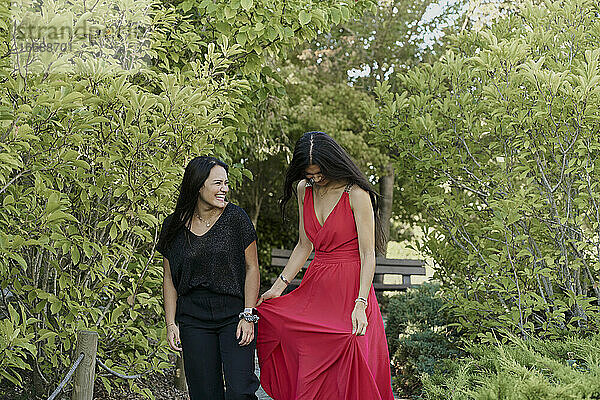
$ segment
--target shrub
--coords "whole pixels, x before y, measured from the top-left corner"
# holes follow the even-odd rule
[[[388,317],[386,323],[386,332],[390,353],[392,357],[393,385],[396,392],[405,395],[418,395],[421,391],[421,377],[423,373],[432,374],[442,368],[444,359],[457,357],[461,353],[457,345],[459,340],[455,330],[448,326],[451,322],[450,315],[444,307],[444,302],[441,297],[436,295],[439,290],[439,284],[426,283],[390,298],[388,309]]]
[[[467,348],[468,357],[458,360],[449,361],[443,373],[437,372],[424,378],[424,398],[431,400],[490,400],[494,399],[515,400],[532,399],[530,400],[600,399],[600,334],[589,338],[569,337],[561,340],[523,339],[512,337],[509,344],[486,344],[472,345]]]
[[[415,200],[423,212],[422,221],[427,236],[424,248],[437,262],[436,276],[468,335],[494,341],[493,333],[511,332],[526,337],[538,336],[558,338],[570,332],[596,332],[600,324],[600,195],[597,187],[600,177],[600,126],[598,122],[600,103],[600,51],[598,47],[600,2],[587,0],[563,0],[559,1],[524,1],[518,10],[480,31],[465,31],[455,37],[447,53],[433,64],[426,64],[398,76],[399,93],[391,93],[389,85],[383,84],[377,90],[381,106],[371,112],[378,138],[397,150],[397,168],[403,171]]]

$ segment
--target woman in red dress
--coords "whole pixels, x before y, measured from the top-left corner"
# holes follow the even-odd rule
[[[292,161],[287,171],[281,204],[282,212],[292,196],[294,183],[299,182],[296,188],[299,210],[299,239],[285,267],[272,287],[261,296],[257,310],[261,318],[258,323],[257,348],[261,372],[261,383],[265,391],[275,400],[393,400],[391,385],[389,357],[383,322],[372,285],[375,266],[375,250],[383,247],[383,239],[377,209],[377,195],[362,172],[357,168],[348,155],[332,138],[322,132],[310,132],[303,135],[296,144]],[[299,288],[281,297],[282,292],[306,262],[314,247],[315,257],[305,273]]]

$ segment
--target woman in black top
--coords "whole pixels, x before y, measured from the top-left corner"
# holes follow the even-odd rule
[[[186,167],[175,211],[165,219],[157,248],[163,256],[164,275],[163,290],[168,343],[173,350],[182,350],[189,392],[192,400],[257,399],[255,393],[260,383],[254,373],[254,323],[257,317],[252,314],[259,291],[259,274],[255,230],[248,216],[242,208],[226,201],[225,197],[228,191],[227,165],[215,157],[195,157]]]

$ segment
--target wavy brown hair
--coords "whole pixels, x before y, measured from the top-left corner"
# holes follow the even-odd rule
[[[386,239],[381,222],[379,203],[380,195],[375,191],[365,175],[356,165],[346,151],[330,136],[322,132],[306,132],[296,143],[291,162],[286,172],[282,196],[280,200],[280,207],[283,218],[285,219],[285,207],[292,196],[296,194],[296,183],[305,177],[305,170],[311,163],[319,166],[324,177],[333,180],[347,181],[360,187],[369,193],[375,217],[375,249],[378,254],[382,254],[385,248]]]

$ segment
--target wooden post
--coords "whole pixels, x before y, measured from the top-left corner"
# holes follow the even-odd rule
[[[187,385],[186,381],[184,365],[183,360],[180,353],[177,356],[175,368],[175,386],[178,390],[182,391],[187,392]]]
[[[90,331],[79,331],[77,337],[76,350],[74,356],[75,359],[82,353],[85,355],[75,372],[73,383],[73,389],[72,400],[93,400],[93,393],[95,374],[96,357],[98,341],[98,333]]]

